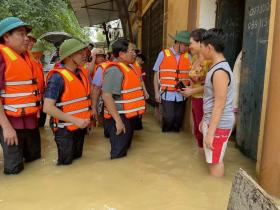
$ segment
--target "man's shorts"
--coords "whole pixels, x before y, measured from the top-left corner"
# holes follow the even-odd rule
[[[203,140],[203,145],[205,153],[206,161],[208,163],[213,164],[222,163],[223,161],[223,157],[224,157],[228,141],[229,138],[232,130],[231,128],[226,129],[222,128],[217,128],[215,132],[214,140],[213,141],[213,145],[214,149],[212,150],[207,148],[205,143]],[[207,133],[208,129],[208,126],[204,121],[202,125],[203,136],[205,137]]]

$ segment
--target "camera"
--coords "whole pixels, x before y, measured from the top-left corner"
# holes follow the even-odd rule
[[[186,88],[185,84],[181,81],[179,81],[175,86],[175,88],[182,90],[184,89],[182,88]]]

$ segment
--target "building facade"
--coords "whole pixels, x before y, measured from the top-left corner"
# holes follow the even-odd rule
[[[137,45],[148,58],[145,67],[147,74],[146,84],[153,99],[153,73],[152,68],[158,53],[163,49],[172,45],[172,40],[167,36],[181,30],[192,30],[196,28],[207,28],[218,27],[224,30],[227,44],[225,54],[226,58],[232,67],[238,55],[242,49],[242,55],[240,75],[239,108],[236,130],[236,144],[241,151],[247,156],[256,161],[256,169],[259,176],[259,180],[264,189],[273,195],[280,196],[280,156],[277,151],[280,146],[280,142],[277,137],[277,125],[280,124],[280,112],[278,109],[280,101],[279,87],[280,71],[277,71],[277,55],[279,55],[280,45],[279,35],[280,26],[276,24],[276,20],[279,20],[280,8],[280,2],[276,0],[238,0],[234,1],[228,0],[137,0],[130,2],[130,8],[136,9],[136,12],[130,16],[133,32]],[[190,108],[188,108],[186,115],[185,126],[186,130],[190,132]]]

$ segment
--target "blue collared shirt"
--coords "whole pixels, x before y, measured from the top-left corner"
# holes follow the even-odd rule
[[[97,69],[95,74],[94,75],[92,82],[93,85],[100,87],[102,86],[102,68],[99,66]]]
[[[174,91],[160,91],[161,97],[163,100],[170,101],[176,101],[178,102],[186,100],[184,99],[186,98],[179,93],[180,92]],[[164,54],[163,51],[161,51],[158,56],[153,68],[153,69],[155,72],[159,72],[159,69],[162,62],[164,58]],[[178,64],[180,58],[180,54],[175,51],[173,47],[169,48],[175,56]]]

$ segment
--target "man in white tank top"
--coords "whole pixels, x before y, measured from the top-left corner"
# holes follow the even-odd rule
[[[231,69],[223,54],[225,44],[224,41],[224,35],[221,29],[210,29],[204,33],[201,43],[201,54],[204,58],[213,62],[207,74],[204,87],[203,106],[204,115],[200,127],[204,137],[203,141],[206,160],[209,165],[210,174],[217,177],[221,177],[224,176],[224,168],[223,159],[228,141],[234,121],[233,107],[234,87],[233,74]]]

